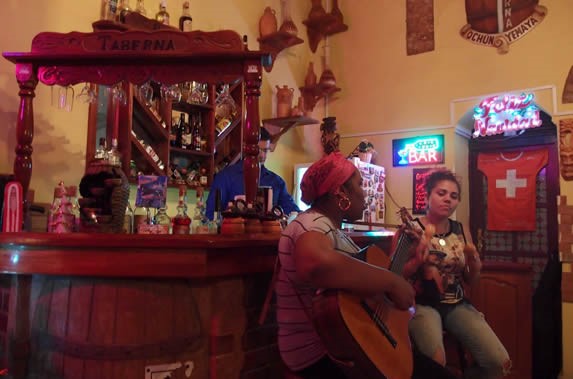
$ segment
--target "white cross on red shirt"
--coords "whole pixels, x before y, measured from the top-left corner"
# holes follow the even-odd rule
[[[506,198],[516,198],[516,188],[525,188],[527,185],[527,179],[518,179],[516,173],[517,169],[507,169],[506,172],[506,179],[496,179],[496,188],[505,188],[505,194]]]

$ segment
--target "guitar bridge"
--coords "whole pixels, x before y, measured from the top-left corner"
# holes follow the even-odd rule
[[[396,349],[397,343],[396,339],[392,335],[390,331],[384,323],[380,318],[377,312],[374,311],[366,302],[367,301],[362,300],[361,303],[362,306],[369,316],[387,339],[392,346]]]

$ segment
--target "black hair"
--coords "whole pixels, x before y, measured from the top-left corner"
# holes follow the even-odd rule
[[[260,136],[259,141],[269,141],[271,140],[271,136],[269,132],[268,132],[266,128],[262,127],[260,129]]]
[[[424,186],[425,191],[427,196],[429,197],[432,191],[436,186],[438,182],[445,180],[450,181],[456,184],[458,188],[458,198],[461,199],[461,186],[460,182],[458,178],[451,170],[447,169],[438,169],[431,172],[426,178]]]

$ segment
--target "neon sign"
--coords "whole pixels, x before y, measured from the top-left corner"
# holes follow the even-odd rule
[[[393,140],[393,167],[403,166],[420,165],[442,163],[444,162],[444,135],[434,135],[432,136],[427,136]]]
[[[474,108],[474,125],[473,138],[495,135],[515,131],[539,127],[542,125],[539,109],[533,102],[534,94],[522,94],[518,96],[509,95],[489,97],[483,100],[478,106]]]

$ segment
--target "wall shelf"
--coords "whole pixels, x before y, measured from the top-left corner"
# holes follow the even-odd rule
[[[274,151],[280,137],[292,128],[301,125],[321,124],[318,120],[309,117],[303,116],[291,116],[289,117],[274,118],[266,119],[262,120],[263,126],[271,135],[271,151]]]
[[[299,87],[301,94],[303,98],[305,111],[312,111],[319,100],[323,98],[327,98],[337,92],[341,91],[341,88],[334,86],[324,86],[319,83],[313,86],[307,86]]]
[[[330,14],[325,14],[319,17],[305,20],[302,22],[307,28],[307,34],[309,42],[309,46],[312,52],[315,53],[317,49],[319,41],[327,36],[328,36],[347,31],[349,27],[343,23],[340,18]]]
[[[277,55],[284,49],[304,42],[302,39],[287,32],[280,30],[265,36],[258,37],[260,51],[261,50],[270,53],[272,59],[270,64],[263,67],[268,73],[272,70]]]

